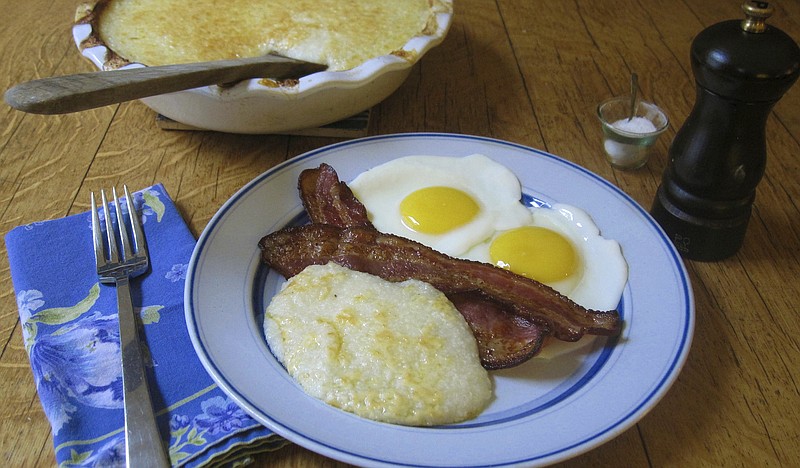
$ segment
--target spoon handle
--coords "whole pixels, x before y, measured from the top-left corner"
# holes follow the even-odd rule
[[[4,96],[7,103],[13,108],[30,113],[45,114],[60,114],[80,111],[137,99],[215,84],[236,82],[245,79],[266,77],[278,80],[297,78],[326,69],[324,65],[310,63],[273,55],[250,58],[105,71],[39,79],[23,83],[9,89]]]
[[[628,121],[629,121],[636,116],[636,112],[638,105],[638,93],[639,89],[638,82],[638,77],[637,73],[632,73],[631,77],[630,88],[630,105]]]

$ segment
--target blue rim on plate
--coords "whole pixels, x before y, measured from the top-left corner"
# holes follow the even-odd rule
[[[353,464],[380,466],[472,466],[543,465],[567,459],[605,443],[634,424],[661,399],[679,374],[689,352],[694,326],[694,305],[691,286],[680,256],[648,213],[620,189],[587,170],[557,156],[517,144],[481,137],[447,134],[417,133],[379,136],[344,142],[305,153],[269,170],[246,185],[221,207],[200,236],[188,269],[185,297],[187,325],[197,354],[218,385],[247,412],[280,435],[322,455]],[[481,153],[509,167],[520,178],[526,200],[537,204],[566,203],[583,209],[592,216],[604,236],[619,241],[629,265],[629,280],[619,306],[626,328],[618,339],[591,338],[566,347],[552,346],[559,351],[536,358],[516,368],[493,372],[496,398],[479,418],[459,424],[428,428],[406,427],[370,421],[331,407],[304,394],[270,353],[262,332],[263,309],[283,279],[260,264],[257,242],[261,237],[284,226],[305,222],[296,187],[299,172],[324,162],[334,167],[342,180],[352,180],[358,173],[394,158],[416,154],[462,156]]]

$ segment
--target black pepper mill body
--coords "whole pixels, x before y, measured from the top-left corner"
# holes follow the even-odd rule
[[[765,24],[765,19],[771,15],[772,7],[766,2],[747,1],[742,7],[747,19],[721,22],[704,30],[692,41],[691,62],[696,81],[696,100],[693,110],[675,137],[669,151],[670,160],[655,198],[651,212],[684,258],[705,261],[721,260],[735,254],[742,245],[755,197],[756,187],[763,175],[766,163],[766,144],[765,129],[768,116],[773,106],[794,83],[800,74],[800,49],[790,37],[778,29]]]

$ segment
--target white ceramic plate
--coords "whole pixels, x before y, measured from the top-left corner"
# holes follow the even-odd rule
[[[197,354],[219,386],[256,419],[286,438],[313,451],[351,464],[450,467],[463,466],[543,465],[570,458],[606,442],[632,426],[657,403],[677,377],[689,351],[694,325],[694,305],[690,283],[679,255],[647,212],[619,189],[593,173],[553,155],[511,143],[479,137],[444,134],[401,134],[354,140],[318,149],[289,160],[256,178],[225,203],[201,235],[189,266],[185,297],[187,323]],[[521,180],[526,201],[572,204],[589,212],[605,237],[619,240],[631,272],[619,308],[626,326],[618,339],[588,338],[573,346],[552,346],[548,357],[538,357],[516,368],[494,372],[495,399],[478,418],[457,425],[429,428],[406,427],[370,421],[329,406],[306,395],[271,354],[262,332],[263,308],[283,279],[260,265],[258,241],[263,236],[286,225],[305,222],[296,187],[299,172],[325,162],[333,167],[345,182],[367,169],[397,157],[417,154],[461,156],[482,153],[512,169]]]

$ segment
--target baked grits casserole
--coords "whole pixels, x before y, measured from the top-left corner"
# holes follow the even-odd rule
[[[395,2],[364,0],[358,2],[308,1],[272,3],[253,0],[232,0],[221,7],[208,0],[99,0],[78,6],[73,29],[73,38],[81,54],[101,70],[137,67],[169,62],[177,63],[215,58],[232,58],[273,53],[324,63],[331,69],[294,80],[275,81],[268,77],[246,80],[234,85],[208,86],[145,98],[141,101],[158,113],[181,124],[180,128],[193,128],[248,134],[283,133],[323,126],[361,113],[384,100],[404,82],[416,62],[431,49],[442,42],[450,27],[453,10],[452,0],[402,0]]]
[[[270,53],[327,65],[332,72],[351,69],[371,58],[399,51],[411,37],[435,29],[435,17],[427,0],[360,0],[356,2],[342,2],[338,0],[296,0],[289,2],[267,2],[255,0],[228,0],[222,9],[216,0],[112,0],[102,9],[97,22],[98,34],[114,52],[127,60],[151,66],[258,56]]]

